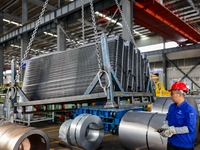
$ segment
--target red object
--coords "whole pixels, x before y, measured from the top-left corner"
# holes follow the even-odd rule
[[[108,11],[104,10],[103,9],[102,13],[105,17],[103,17],[99,16],[98,18],[98,22],[101,23],[107,23],[109,21],[104,18],[107,17],[108,15]]]
[[[62,104],[62,109],[66,109],[65,104]]]
[[[71,116],[71,113],[70,112],[66,112],[66,116],[69,116],[67,117]]]
[[[62,114],[59,118],[60,121],[63,122],[65,121],[65,116],[63,115]]]
[[[181,90],[187,93],[188,91],[188,89],[185,83],[181,82],[175,82],[172,86],[170,90],[169,89],[170,93],[172,90]]]
[[[34,106],[38,111],[40,109],[40,105],[36,105]]]

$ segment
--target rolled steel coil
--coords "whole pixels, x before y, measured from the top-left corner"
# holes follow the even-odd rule
[[[32,127],[28,127],[15,124],[7,123],[3,123],[1,124],[0,125],[0,150],[49,150],[49,139],[47,135],[42,131]]]
[[[3,108],[4,104],[0,103],[0,116],[3,115],[4,115],[4,113]]]
[[[59,138],[68,145],[70,145],[71,142],[69,142],[69,132],[70,126],[73,120],[72,119],[68,119],[70,120],[65,121],[61,126],[59,130]]]
[[[190,97],[194,98],[197,104],[198,112],[200,116],[200,95],[191,95],[188,97]]]
[[[173,102],[170,97],[158,97],[154,103],[153,103],[151,112],[166,113],[168,112],[169,107]],[[199,115],[198,110],[198,108],[196,100],[192,97],[187,97],[185,98],[187,102],[191,104],[196,110],[198,115]],[[199,116],[196,122],[196,137],[197,139],[199,129]]]
[[[156,129],[160,128],[163,124],[164,119],[165,121],[166,114],[153,113],[149,112],[145,112],[129,111],[123,117],[120,123],[119,128],[119,136],[120,142],[123,148],[127,150],[141,150],[145,149],[152,150],[166,150],[167,142],[167,138],[165,138],[161,137],[159,133],[155,132],[155,128]]]
[[[100,144],[103,138],[104,132],[103,124],[101,119],[97,116],[88,114],[82,114],[78,116],[72,121],[73,120],[68,120],[64,122],[61,126],[59,130],[59,138],[69,146],[75,146],[86,149],[91,150],[93,150],[97,148]]]

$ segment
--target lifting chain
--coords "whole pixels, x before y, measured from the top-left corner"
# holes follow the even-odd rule
[[[46,0],[43,6],[42,10],[38,19],[35,26],[32,36],[29,42],[26,50],[24,56],[21,61],[21,66],[20,64],[19,69],[17,73],[15,78],[15,82],[17,82],[17,78],[18,80],[21,73],[22,67],[26,60],[29,52],[31,48],[31,46],[37,32],[39,26],[41,22],[42,17],[44,14],[46,8],[48,4],[48,1],[50,0]]]
[[[90,7],[91,11],[92,21],[94,31],[94,35],[95,41],[96,51],[98,63],[99,70],[103,70],[103,66],[101,60],[99,48],[98,37],[97,29],[96,24],[94,11],[93,0],[90,0]]]
[[[118,0],[115,0],[117,6],[122,17],[122,21],[123,20],[129,34],[129,36],[130,36],[133,43],[135,47],[137,47],[136,43],[133,37],[133,35],[129,27],[124,15],[122,11],[118,2]]]
[[[83,42],[83,46],[85,43],[85,34],[84,21],[84,0],[81,0],[82,10],[82,34]]]
[[[110,79],[108,74],[106,70],[104,70],[102,63],[101,57],[100,56],[99,45],[98,40],[98,36],[96,24],[95,17],[93,2],[93,0],[90,0],[90,7],[91,11],[92,21],[94,32],[95,41],[96,51],[98,63],[99,68],[99,72],[97,74],[98,78],[101,88],[103,88],[105,95],[107,95],[107,88],[111,87],[110,86],[111,79]],[[108,80],[108,85],[104,85],[103,87],[100,77],[103,73],[104,75],[104,72]]]

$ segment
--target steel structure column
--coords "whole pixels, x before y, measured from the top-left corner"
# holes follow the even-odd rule
[[[57,26],[57,51],[65,51],[66,49],[66,37],[65,33],[61,30],[61,26],[63,26],[64,22],[60,22]],[[65,29],[64,26],[63,29]]]
[[[3,78],[4,64],[4,53],[3,44],[0,44],[0,83],[3,83]],[[4,16],[0,15],[0,34],[3,33],[3,17]]]
[[[131,33],[133,30],[133,9],[132,5],[133,7],[133,1],[135,0],[123,0],[122,2],[121,0],[122,7],[122,11],[124,15],[126,22],[127,20],[128,28],[129,26]],[[131,41],[131,38],[129,34],[125,24],[124,25],[124,21],[122,22],[123,26],[122,31],[122,36],[124,40]]]
[[[3,83],[3,78],[4,64],[4,50],[2,44],[0,44],[0,83]]]
[[[65,0],[58,0],[58,6],[59,8],[65,4]]]
[[[26,33],[24,33],[21,38],[21,61],[24,57],[24,55],[28,45],[28,34]],[[22,0],[22,24],[28,21],[28,4],[27,0]],[[24,71],[25,73],[24,67],[21,72],[20,79],[18,80],[23,81],[24,75]],[[22,61],[21,63],[23,63]]]
[[[163,54],[163,81],[165,89],[167,89],[167,66],[166,57],[165,59],[166,55],[167,54]]]

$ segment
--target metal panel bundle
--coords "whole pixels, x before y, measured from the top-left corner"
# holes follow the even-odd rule
[[[26,95],[29,100],[39,100],[51,98],[65,97],[68,96],[83,95],[85,91],[92,81],[99,70],[97,62],[98,64],[94,43],[92,44],[88,44],[78,48],[66,51],[60,52],[56,52],[41,56],[30,59],[27,65],[25,73],[24,81],[22,89]],[[119,79],[121,76],[120,72],[121,70],[120,65],[122,60],[120,59],[121,55],[123,46],[123,42],[122,38],[117,36],[117,37],[109,39],[108,42],[111,66]],[[98,84],[94,91],[95,92],[103,92],[103,91]],[[102,47],[99,44],[100,52]]]
[[[124,41],[123,56],[123,74],[122,72],[123,78],[122,76],[123,80],[122,87],[123,87],[125,91],[140,92],[146,92],[147,87],[150,76],[149,75],[149,64],[148,60],[146,56],[141,54],[140,50],[136,48],[134,48],[133,44],[129,41],[125,42]],[[124,85],[125,83],[125,87]]]
[[[94,43],[82,46],[78,48],[60,52],[56,52],[41,56],[30,59],[27,65],[25,73],[24,81],[22,89],[26,95],[29,100],[41,100],[45,99],[81,95],[83,95],[86,90],[96,75],[99,70],[96,52],[96,48]],[[115,36],[115,37],[108,39],[108,46],[109,52],[110,64],[122,88],[126,91],[130,91],[139,92],[144,91],[147,83],[147,76],[145,75],[147,71],[147,67],[146,58],[142,58],[139,50],[133,48],[133,44],[130,42],[124,42],[120,36]],[[92,93],[96,93],[103,92],[103,90],[98,83]],[[101,45],[99,43],[100,55],[101,59],[103,60],[101,49]],[[114,87],[115,91],[120,90]],[[102,82],[105,83],[104,77]]]

